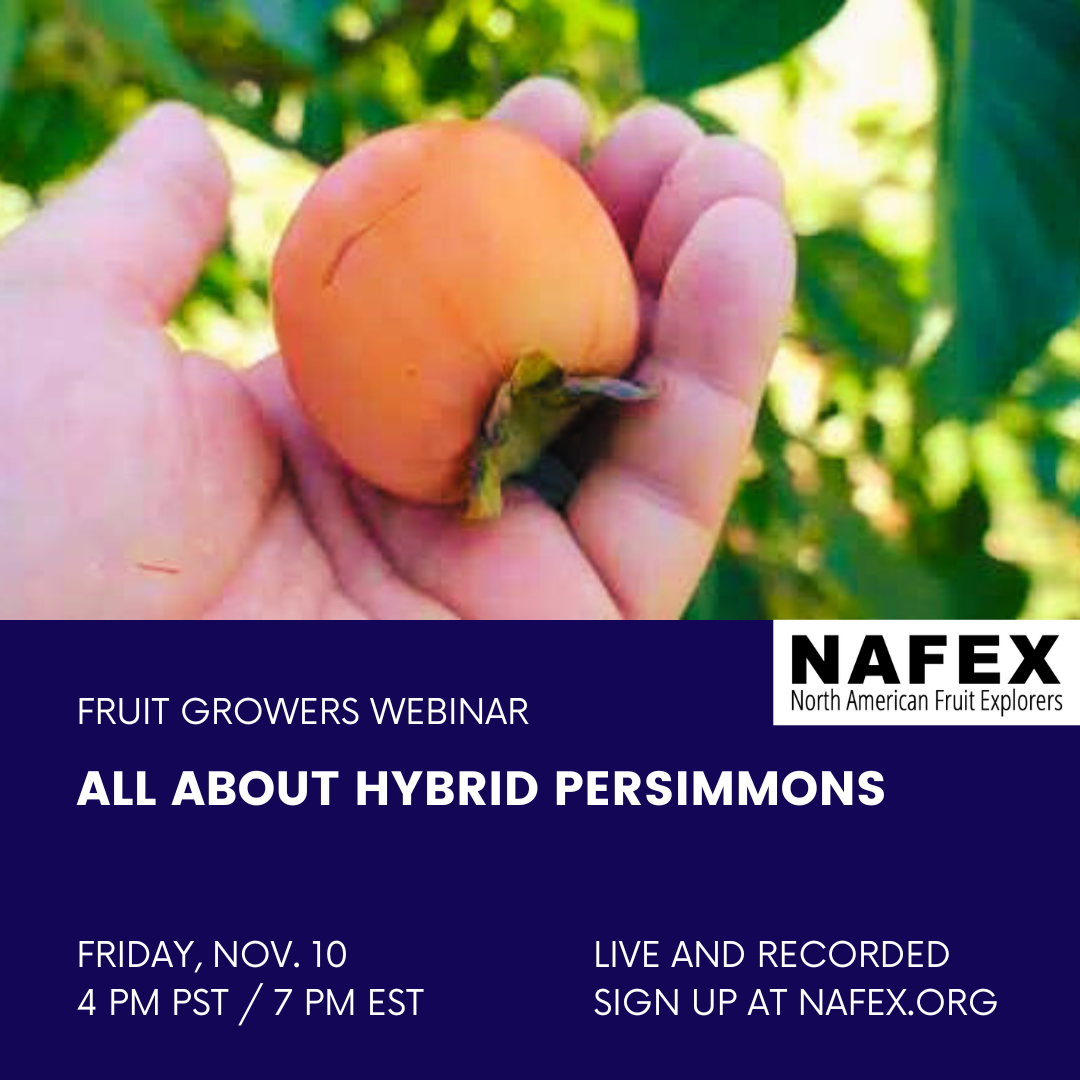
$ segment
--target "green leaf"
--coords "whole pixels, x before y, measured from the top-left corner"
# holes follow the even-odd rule
[[[730,555],[718,555],[708,570],[683,618],[692,621],[763,619],[769,618],[762,593],[761,582],[756,572],[745,562]]]
[[[246,6],[265,40],[280,50],[286,57],[308,68],[317,69],[324,67],[328,61],[327,34],[329,17],[339,0],[244,0]]]
[[[20,59],[23,45],[25,26],[25,14],[23,8],[23,0],[5,0],[0,7],[0,108],[2,108],[12,77]]]
[[[461,21],[448,48],[433,57],[424,76],[426,97],[432,101],[440,101],[466,92],[475,80],[471,57],[472,46],[477,37],[472,21],[466,18]]]
[[[1064,443],[1060,438],[1047,432],[1036,439],[1032,448],[1032,464],[1034,474],[1044,494],[1052,499],[1057,498],[1059,490],[1058,479],[1060,464],[1065,451]]]
[[[368,135],[409,122],[409,117],[391,102],[381,97],[354,97],[347,102],[348,107],[347,112],[358,120]]]
[[[860,618],[930,619],[951,617],[950,597],[944,583],[921,563],[915,555],[887,542],[857,512],[837,502],[829,501],[822,507],[826,538],[825,567],[846,592],[857,607]]]
[[[89,19],[100,27],[105,34],[152,78],[167,89],[187,97],[202,92],[202,79],[186,58],[172,43],[167,26],[152,5],[145,0],[82,0],[80,5]]]
[[[1039,411],[1054,412],[1069,407],[1080,399],[1080,379],[1056,373],[1046,379],[1024,398]]]
[[[345,113],[343,103],[330,86],[317,86],[309,93],[304,103],[303,122],[297,148],[310,159],[324,165],[330,165],[343,155],[345,147]]]
[[[837,352],[854,360],[861,368],[869,370],[884,364],[898,364],[908,359],[915,337],[914,304],[901,285],[896,264],[857,233],[837,228],[800,238],[799,306],[813,344],[827,352]]]
[[[951,619],[1013,619],[1021,614],[1030,590],[1030,577],[1017,566],[994,558],[986,551],[986,537],[991,525],[991,510],[984,491],[976,484],[969,484],[952,507],[941,513],[915,518],[915,548],[922,563],[947,586]]]
[[[166,24],[149,0],[80,0],[80,5],[86,16],[162,90],[185,99],[204,111],[218,114],[277,146],[283,142],[249,110],[245,108],[220,87],[206,80],[173,43]]]
[[[1080,63],[1080,6],[1055,0],[935,0],[934,28],[941,69],[941,109],[939,142],[937,300],[952,316],[952,327],[925,378],[936,412],[973,417],[1011,386],[1017,374],[1041,354],[1054,333],[1073,319],[1080,308]]]
[[[821,486],[816,502],[823,537],[823,568],[834,583],[840,586],[855,617],[925,619],[952,617],[949,591],[944,581],[929,568],[916,549],[891,542],[876,531],[865,518],[851,507],[851,495],[843,463],[823,460],[818,463]]]
[[[0,115],[0,159],[3,179],[37,194],[45,184],[62,177],[75,167],[98,155],[105,147],[113,135],[102,117],[70,86],[51,86],[26,90],[13,90],[8,97],[8,107]]]
[[[656,94],[687,93],[737,76],[778,59],[829,22],[844,5],[845,0],[709,0],[635,0],[639,16],[641,58],[646,88]]]
[[[947,582],[951,597],[951,619],[1014,619],[1020,616],[1027,601],[1031,584],[1029,575],[1020,567],[994,558],[981,549],[970,552],[957,552],[952,559],[934,564],[934,569]]]

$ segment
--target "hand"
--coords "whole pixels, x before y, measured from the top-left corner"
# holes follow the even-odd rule
[[[403,505],[347,475],[304,425],[274,358],[243,374],[173,346],[161,327],[221,237],[229,193],[227,171],[199,116],[181,105],[155,107],[87,176],[0,244],[0,615],[11,617],[678,617],[710,557],[748,442],[793,286],[794,256],[777,173],[760,154],[735,140],[708,138],[682,113],[660,105],[639,109],[621,120],[584,170],[631,252],[640,282],[647,332],[639,378],[664,388],[659,400],[621,414],[562,517],[524,489],[512,490],[503,518],[487,526],[465,525],[453,511]],[[568,160],[578,162],[587,129],[587,114],[576,93],[549,79],[518,86],[494,111],[497,118],[536,135]]]

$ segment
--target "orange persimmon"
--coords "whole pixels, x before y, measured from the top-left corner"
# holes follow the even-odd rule
[[[369,482],[397,496],[424,503],[452,504],[472,497],[476,517],[498,512],[499,481],[525,468],[583,400],[594,393],[628,400],[638,396],[631,385],[615,381],[634,360],[639,328],[636,285],[623,248],[608,216],[577,171],[538,142],[496,122],[420,123],[373,137],[328,170],[307,194],[281,242],[271,275],[274,322],[290,383],[310,421],[350,467]],[[487,504],[477,494],[487,487]]]

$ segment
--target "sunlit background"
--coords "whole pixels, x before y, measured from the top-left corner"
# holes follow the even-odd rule
[[[925,8],[914,0],[850,0],[838,17],[801,47],[769,66],[678,100],[710,128],[734,130],[769,150],[781,164],[803,251],[799,306],[778,359],[757,444],[717,559],[692,612],[699,617],[907,617],[1080,617],[1080,328],[1065,328],[980,415],[960,417],[935,409],[920,388],[919,367],[940,339],[942,314],[933,305],[938,71]],[[635,10],[615,0],[465,0],[306,4],[303,18],[290,3],[0,0],[20,6],[22,19],[7,71],[0,43],[0,236],[81,169],[154,97],[181,94],[207,110],[236,178],[230,236],[171,325],[180,342],[240,366],[275,349],[267,305],[267,271],[283,226],[320,167],[370,131],[431,115],[480,114],[508,85],[533,72],[560,73],[578,84],[594,106],[598,138],[614,116],[643,97]]]

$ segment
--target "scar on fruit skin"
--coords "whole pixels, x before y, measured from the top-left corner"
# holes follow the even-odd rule
[[[421,193],[424,185],[419,185],[406,192],[396,201],[374,219],[358,230],[350,234],[344,239],[323,275],[323,287],[328,288],[333,286],[344,260],[355,245],[402,207]]]
[[[179,568],[163,564],[158,564],[142,562],[135,563],[136,568],[148,572],[170,575],[176,575],[181,572]]]

